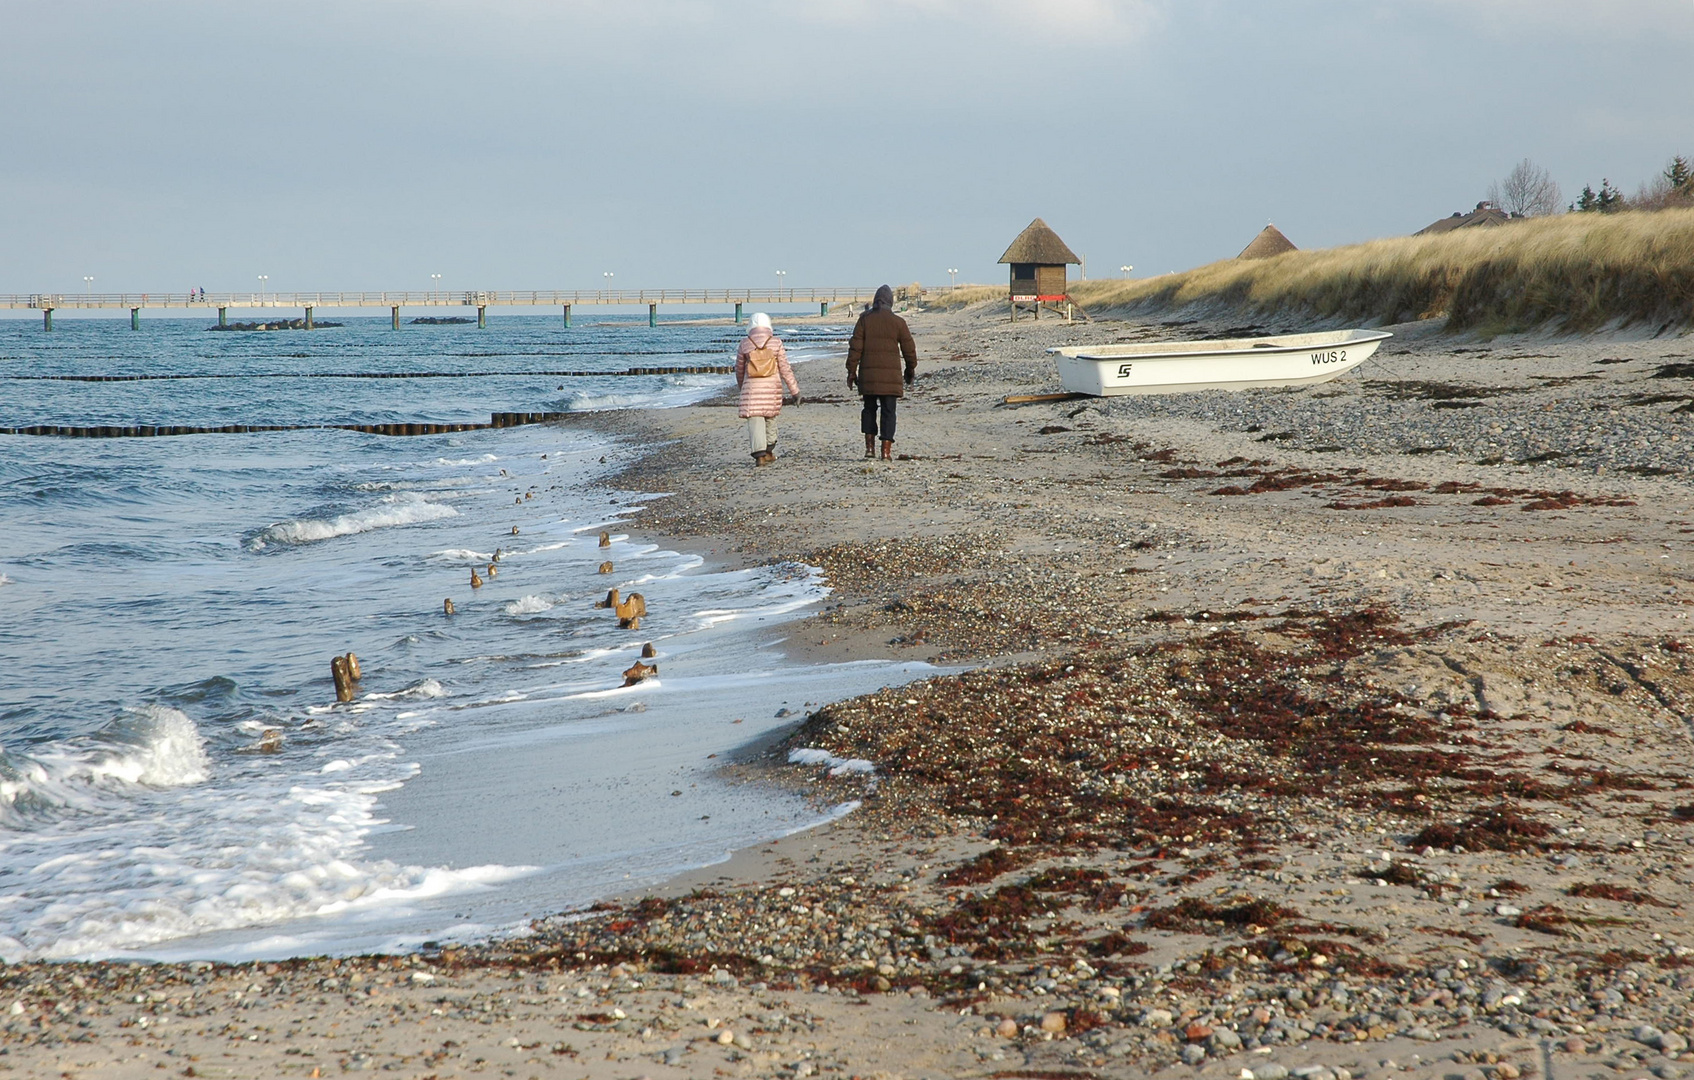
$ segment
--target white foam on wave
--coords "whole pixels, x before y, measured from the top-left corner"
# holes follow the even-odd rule
[[[703,391],[715,387],[701,383],[685,383],[679,382],[668,388],[671,393],[656,396],[652,394],[582,391],[568,393],[554,403],[560,411],[596,411],[629,408],[677,407],[689,404],[701,396]]]
[[[298,545],[390,527],[405,525],[457,516],[457,510],[445,504],[431,501],[416,492],[398,492],[384,497],[375,505],[328,519],[300,519],[274,524],[260,532],[248,545],[255,551],[271,543]]]
[[[487,453],[475,458],[456,459],[442,458],[435,459],[433,465],[445,467],[462,467],[492,463],[502,459],[493,453]]]
[[[550,610],[569,597],[549,598],[531,594],[506,603],[503,607],[504,612],[510,616],[533,615]]]
[[[170,803],[156,801],[137,815],[73,815],[55,827],[6,837],[7,862],[28,874],[29,889],[9,897],[0,954],[6,961],[146,955],[159,943],[395,902],[409,896],[436,896],[526,872],[527,868],[478,867],[464,872],[357,859],[364,838],[376,824],[377,797],[418,772],[416,765],[398,765],[390,752],[377,751],[322,763],[307,773],[288,769],[263,791],[232,792],[208,784],[190,788]]]
[[[449,691],[437,679],[426,677],[400,690],[386,693],[373,692],[363,695],[366,700],[379,701],[413,699],[433,699],[451,696]]]
[[[171,708],[150,704],[118,718],[94,736],[46,744],[16,756],[0,751],[0,826],[18,826],[27,815],[66,810],[89,810],[106,798],[121,797],[148,789],[171,788],[200,784],[208,778],[210,765],[200,733],[188,715]]]
[[[433,559],[455,562],[483,562],[492,561],[493,557],[492,552],[481,552],[466,548],[452,548],[432,553],[429,557]]]
[[[0,587],[13,583],[12,580],[8,578],[4,573],[0,573]]]
[[[822,765],[828,767],[830,776],[838,776],[854,774],[865,775],[875,775],[876,769],[875,764],[869,760],[856,758],[841,758],[825,750],[817,748],[796,748],[789,753],[788,760],[790,764],[803,765]]]

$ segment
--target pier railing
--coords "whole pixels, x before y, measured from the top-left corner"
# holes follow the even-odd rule
[[[622,305],[687,305],[813,303],[833,305],[870,302],[875,286],[858,288],[750,288],[431,291],[207,292],[162,293],[158,292],[0,294],[0,308],[34,310],[196,308],[200,309],[444,307]]]

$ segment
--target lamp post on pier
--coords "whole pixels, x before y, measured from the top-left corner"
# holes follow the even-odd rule
[[[779,269],[774,272],[777,278],[777,290],[779,299],[785,279],[788,271]]]
[[[432,273],[430,276],[432,280],[432,290],[439,292],[441,288],[441,283],[442,275],[439,273]]]
[[[88,275],[83,277],[85,284],[85,293],[92,293],[92,283],[94,280],[94,276]]]
[[[257,276],[260,283],[259,296],[259,300],[262,306],[264,301],[267,282],[268,282],[268,275],[261,274]]]

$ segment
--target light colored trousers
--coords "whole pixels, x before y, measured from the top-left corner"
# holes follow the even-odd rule
[[[773,417],[752,416],[747,418],[750,451],[754,453],[762,452],[775,445],[777,438],[777,420]]]

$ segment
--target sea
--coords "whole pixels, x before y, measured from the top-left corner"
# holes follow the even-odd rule
[[[651,884],[852,810],[725,779],[718,767],[737,750],[779,735],[820,703],[929,675],[920,663],[799,664],[784,657],[784,638],[830,591],[816,569],[802,564],[725,567],[694,553],[631,537],[626,520],[667,493],[619,489],[608,481],[645,448],[568,422],[407,437],[324,429],[134,438],[0,437],[0,959],[236,960],[383,951],[522,933],[529,920]],[[36,320],[0,320],[0,426],[187,426],[485,422],[492,413],[677,407],[723,390],[730,375],[620,375],[625,369],[730,364],[742,331],[724,321],[580,316],[575,327],[545,316],[507,315],[476,325],[390,325],[386,314],[308,331],[210,332],[205,319],[59,319],[50,334]],[[811,322],[787,329],[776,319],[796,364],[840,358],[848,328]],[[649,613],[632,632],[595,604],[611,587],[643,593]],[[330,660],[352,651],[363,674],[352,701],[337,702]],[[625,689],[622,673],[651,642],[659,676]],[[88,375],[148,376],[128,381],[62,380]]]

